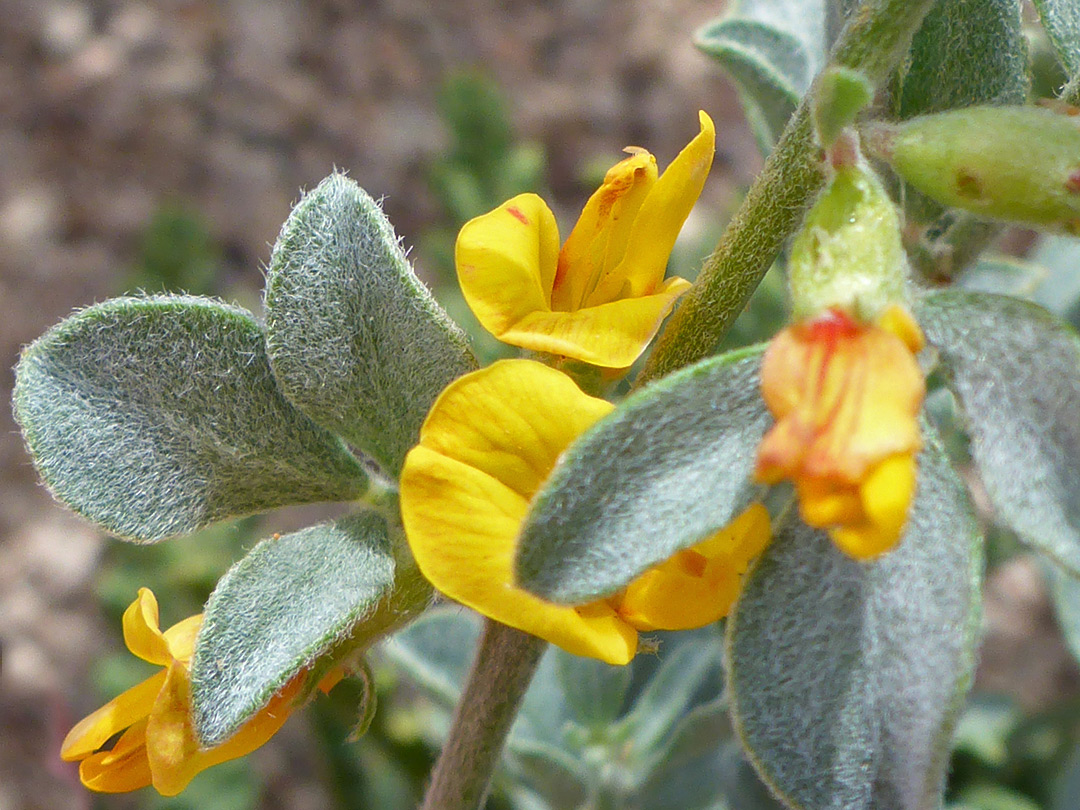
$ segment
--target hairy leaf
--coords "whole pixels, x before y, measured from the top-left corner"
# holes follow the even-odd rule
[[[1080,75],[1080,4],[1074,0],[1032,0],[1038,12],[1045,31],[1069,77]]]
[[[294,404],[321,425],[336,432],[363,449],[395,476],[399,472],[406,452],[416,443],[420,426],[437,394],[452,380],[476,366],[463,332],[453,323],[414,274],[390,224],[375,201],[352,180],[334,173],[303,197],[285,223],[272,254],[266,292],[268,353],[280,386]]]
[[[568,448],[561,461],[535,499],[521,533],[517,574],[525,587],[552,601],[580,604],[613,593],[641,572],[724,527],[753,501],[757,489],[750,479],[757,447],[770,419],[758,391],[761,349],[757,347],[710,359],[675,373],[637,392]]]
[[[1003,296],[942,291],[924,297],[917,314],[929,341],[938,349],[966,418],[971,438],[971,451],[999,521],[1076,574],[1080,574],[1080,355],[1080,339],[1071,328],[1035,304]]]
[[[191,670],[193,723],[200,738],[207,746],[222,743],[269,700],[285,683],[340,641],[370,639],[379,603],[389,597],[395,586],[395,559],[386,523],[379,515],[369,512],[262,541],[221,579],[207,603],[204,622],[198,635]]]
[[[213,300],[183,296],[114,299],[74,314],[25,349],[17,370],[14,411],[39,472],[57,498],[113,534],[137,541],[152,541],[193,531],[225,518],[249,514],[288,504],[353,499],[365,492],[368,477],[340,441],[294,408],[279,392],[266,358],[262,330],[249,313]]]
[[[764,152],[770,150],[817,72],[824,65],[826,48],[826,0],[735,0],[724,16],[700,29],[695,36],[695,43],[702,51],[716,59],[732,78],[739,90],[748,118]]]
[[[918,489],[908,526],[896,550],[865,564],[847,557],[831,543],[826,533],[790,519],[747,577],[743,593],[728,624],[728,680],[736,728],[764,780],[791,806],[805,810],[918,809],[938,806],[948,760],[950,736],[972,673],[978,628],[981,539],[963,486],[940,450],[933,445],[920,455]]]
[[[1023,104],[1029,85],[1026,41],[1023,34],[1021,18],[1021,0],[938,0],[927,16],[912,42],[910,65],[904,77],[900,105],[900,117],[904,118],[976,104]]]

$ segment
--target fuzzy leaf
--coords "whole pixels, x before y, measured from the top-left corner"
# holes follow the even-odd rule
[[[702,692],[708,693],[708,686],[716,684],[717,698],[719,693],[721,658],[719,636],[711,639],[680,644],[676,647],[664,650],[663,660],[630,710],[619,722],[619,727],[613,732],[613,736],[626,736],[631,753],[636,757],[654,759],[657,751],[671,738],[673,728],[685,715]]]
[[[805,810],[916,809],[939,806],[948,759],[950,736],[971,679],[978,629],[981,540],[964,487],[939,449],[933,445],[920,456],[918,490],[907,529],[897,549],[867,564],[848,558],[831,543],[826,533],[790,519],[751,571],[728,627],[728,680],[735,726],[761,775],[789,805]]]
[[[758,445],[770,420],[759,392],[761,346],[706,360],[662,379],[631,396],[572,445],[535,499],[521,533],[517,572],[524,587],[553,602],[584,603],[615,592],[641,572],[724,527],[753,501],[757,488],[750,479]]]
[[[262,330],[248,312],[213,300],[183,296],[114,299],[81,311],[57,325],[25,350],[16,371],[15,414],[41,476],[59,500],[113,534],[137,541],[151,541],[194,531],[216,521],[289,504],[358,498],[367,488],[367,476],[340,441],[291,406],[277,388],[266,357]]]
[[[285,223],[272,254],[266,290],[267,343],[273,369],[286,396],[312,419],[356,444],[396,477],[406,452],[416,443],[420,426],[437,394],[452,380],[476,367],[464,333],[453,323],[414,274],[387,219],[376,202],[351,179],[334,173],[303,197]]]
[[[900,117],[904,118],[977,104],[1023,104],[1029,87],[1026,41],[1023,34],[1021,18],[1021,0],[938,0],[927,16],[912,42],[910,65],[904,77],[900,102]]]
[[[1033,0],[1045,31],[1069,77],[1080,75],[1080,4],[1075,0]]]
[[[942,291],[925,297],[917,314],[929,340],[939,351],[967,420],[971,439],[971,451],[998,519],[1028,542],[1080,576],[1080,356],[1080,339],[1071,328],[1035,304],[1003,296]]]
[[[989,293],[1022,297],[1031,297],[1048,279],[1048,270],[1035,263],[1004,256],[992,256],[979,260],[973,265],[963,271],[956,279],[956,286],[969,292]]]
[[[610,665],[595,659],[578,656],[556,649],[553,653],[556,671],[565,699],[572,710],[574,721],[585,728],[606,728],[619,716],[630,683],[632,672],[629,667]]]
[[[449,711],[453,709],[460,696],[480,635],[480,624],[475,614],[450,606],[431,610],[408,627],[388,640],[381,648],[382,653]]]
[[[395,557],[385,521],[375,513],[367,512],[262,541],[221,579],[207,603],[203,625],[198,636],[191,669],[193,723],[200,738],[207,746],[222,743],[269,700],[284,684],[323,653],[347,639],[359,644],[387,628],[376,607],[395,589]]]
[[[724,16],[700,29],[694,37],[697,47],[718,61],[738,87],[748,118],[763,151],[771,149],[818,70],[824,65],[826,49],[826,0],[735,0]]]

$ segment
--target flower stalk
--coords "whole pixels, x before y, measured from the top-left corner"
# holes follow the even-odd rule
[[[811,93],[803,100],[732,221],[659,340],[636,383],[636,387],[712,354],[770,267],[786,239],[798,225],[807,206],[820,189],[825,178],[810,116]],[[831,63],[861,72],[874,86],[883,84],[907,51],[911,40],[934,0],[867,0],[854,11],[837,39]]]
[[[449,737],[439,756],[421,810],[476,810],[482,806],[506,738],[547,644],[541,639],[486,618],[474,662],[452,722]]]

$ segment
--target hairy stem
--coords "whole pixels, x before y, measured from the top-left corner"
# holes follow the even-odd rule
[[[813,135],[807,94],[792,117],[759,176],[693,286],[674,315],[637,380],[637,386],[710,355],[748,301],[823,182],[824,176],[818,147]],[[838,37],[830,63],[861,71],[876,87],[884,83],[906,53],[912,38],[935,0],[865,0],[852,14]]]
[[[486,618],[483,631],[470,674],[453,719],[449,737],[440,755],[421,810],[476,810],[482,806],[506,737],[546,645],[544,641]]]

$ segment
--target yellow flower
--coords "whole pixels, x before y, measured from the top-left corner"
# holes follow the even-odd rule
[[[531,360],[503,361],[456,380],[439,396],[421,431],[420,443],[407,455],[401,479],[401,510],[409,542],[421,571],[442,593],[498,621],[551,641],[572,653],[625,665],[637,653],[637,630],[682,629],[701,626],[726,615],[738,592],[739,576],[769,539],[769,518],[763,506],[755,504],[721,532],[642,575],[618,595],[573,608],[548,603],[516,586],[512,567],[518,536],[532,499],[550,475],[563,451],[583,432],[613,409],[611,403],[583,394],[567,375]]]
[[[841,309],[829,310],[816,318],[788,327],[775,337],[765,355],[762,372],[762,393],[777,422],[760,445],[756,470],[757,479],[769,483],[792,478],[797,489],[802,517],[811,526],[828,529],[836,545],[855,558],[864,559],[885,552],[896,544],[905,524],[916,484],[915,456],[922,444],[917,420],[925,393],[925,382],[915,357],[924,342],[919,327],[903,307],[892,304],[874,324],[860,323]]]
[[[86,787],[99,792],[127,792],[151,785],[162,795],[173,796],[182,791],[196,774],[214,765],[246,755],[269,740],[285,722],[304,683],[306,673],[298,674],[228,741],[211,749],[201,750],[191,723],[189,666],[202,614],[190,617],[162,632],[159,628],[157,600],[149,589],[142,588],[123,616],[125,644],[134,655],[165,669],[125,692],[78,723],[65,738],[60,753],[65,761],[80,761],[80,779]],[[337,669],[322,680],[320,688],[328,691],[342,676]],[[110,750],[98,750],[120,731],[121,735]]]
[[[563,356],[606,368],[628,368],[642,352],[689,283],[681,278],[664,279],[667,262],[679,231],[700,194],[714,155],[715,131],[710,117],[700,112],[701,131],[658,178],[655,157],[643,149],[629,148],[630,156],[609,170],[601,187],[593,194],[560,252],[556,219],[543,200],[534,194],[520,194],[493,211],[467,222],[458,236],[455,255],[459,280],[465,299],[483,326],[500,340],[527,349]]]

